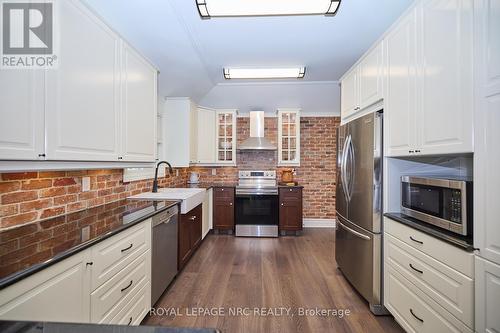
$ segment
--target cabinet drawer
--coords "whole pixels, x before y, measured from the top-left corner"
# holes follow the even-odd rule
[[[399,273],[418,287],[439,304],[471,328],[474,324],[474,281],[462,274],[454,270],[434,259],[386,233],[384,243],[385,263],[397,269]]]
[[[136,294],[134,294],[130,300],[129,299],[123,301],[129,301],[124,304],[117,307],[120,311],[116,315],[110,322],[110,324],[125,325],[132,325],[136,326],[139,325],[150,309],[151,305],[150,283],[146,283]]]
[[[291,198],[298,199],[302,199],[302,190],[301,188],[293,187],[291,188],[280,188],[279,193],[282,198],[286,199]]]
[[[213,189],[214,197],[214,201],[233,201],[234,199],[234,188],[230,187],[217,187]]]
[[[386,265],[385,284],[385,305],[402,327],[408,332],[420,332],[424,333],[429,332],[449,333],[466,332],[473,332],[469,328],[426,295],[400,274],[390,265]]]
[[[127,296],[132,295],[137,292],[138,288],[145,283],[149,281],[150,257],[150,250],[140,256],[112,278],[91,294],[91,319],[93,323],[100,323],[107,322],[116,304],[127,298]]]
[[[92,290],[96,289],[128,265],[134,260],[151,247],[151,221],[150,219],[118,234],[92,247],[92,260],[94,264],[92,268]]]
[[[403,224],[388,218],[384,218],[384,228],[385,232],[407,244],[413,248],[418,250],[428,255],[467,276],[473,279],[474,273],[474,254],[467,252],[436,238],[407,226]]]

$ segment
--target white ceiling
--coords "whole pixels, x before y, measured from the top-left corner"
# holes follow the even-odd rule
[[[214,103],[213,96],[221,97],[219,91],[228,91],[227,85],[216,86],[224,81],[222,74],[222,67],[271,66],[307,66],[307,73],[303,81],[337,81],[345,72],[400,15],[414,0],[343,0],[336,17],[315,16],[240,18],[216,18],[201,21],[194,0],[86,0],[109,24],[159,67],[160,73],[160,95],[173,97],[182,96],[192,97],[195,101],[210,100],[213,107],[217,104],[228,104],[224,101]],[[248,105],[248,98],[237,99],[233,97],[234,108],[249,109],[257,107],[258,101]],[[311,94],[305,91],[312,89],[310,84],[298,84],[297,87],[304,87],[303,98],[318,98],[318,94]],[[283,90],[289,90],[290,105],[298,92],[294,89],[281,89],[279,100],[287,99]],[[244,96],[244,85],[238,85],[239,96]],[[331,105],[332,110],[338,111],[338,105]],[[323,104],[331,103],[332,99],[326,98]],[[265,82],[269,92],[274,88]],[[278,100],[271,103],[261,103],[267,105],[276,104]],[[302,104],[313,105],[312,100]]]

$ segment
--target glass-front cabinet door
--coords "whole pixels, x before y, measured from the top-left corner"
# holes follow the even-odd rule
[[[278,162],[279,166],[300,166],[300,109],[278,109]]]
[[[236,164],[236,110],[221,110],[217,112],[217,157],[217,163],[228,164]]]

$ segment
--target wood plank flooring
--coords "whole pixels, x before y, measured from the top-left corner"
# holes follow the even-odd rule
[[[225,235],[209,235],[191,260],[155,306],[157,314],[146,317],[142,324],[180,327],[217,328],[223,332],[370,332],[404,332],[391,316],[376,317],[371,314],[367,304],[352,288],[337,268],[334,258],[334,229],[305,229],[301,237],[283,237],[276,239],[239,238]],[[330,316],[301,316],[300,309],[316,309],[326,309],[349,310],[350,314],[341,318],[330,313]],[[163,314],[165,310],[177,312],[181,315]],[[194,310],[201,307],[203,313],[195,315]],[[207,310],[220,309],[215,312],[205,314]],[[284,308],[282,316],[278,316],[280,310],[275,308]],[[246,311],[237,315],[229,311]],[[263,311],[274,311],[274,316]]]

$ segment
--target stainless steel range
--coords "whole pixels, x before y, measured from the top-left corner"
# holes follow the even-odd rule
[[[276,175],[276,171],[239,171],[239,180],[236,188],[235,223],[235,236],[256,237],[278,237],[278,213],[279,209],[278,196],[278,191]]]

